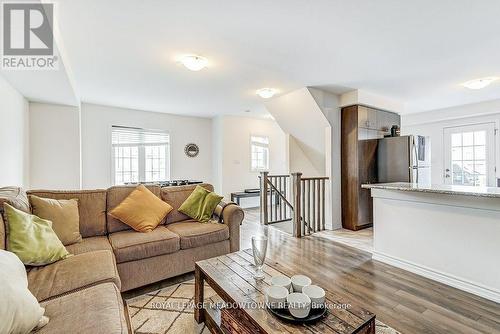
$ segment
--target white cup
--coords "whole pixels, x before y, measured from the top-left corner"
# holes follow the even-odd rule
[[[309,297],[311,301],[311,307],[314,308],[319,308],[324,306],[326,293],[325,292],[321,287],[314,285],[308,285],[310,286],[306,286],[302,289],[302,293],[303,293]]]
[[[289,292],[285,287],[275,286],[271,286],[267,288],[266,293],[266,300],[269,305],[269,307],[274,308],[284,308],[286,307],[285,303],[286,303]]]
[[[311,302],[310,298],[306,295],[302,293],[290,293],[287,297],[289,311],[293,317],[298,318],[304,318],[308,316],[310,312],[311,308]]]
[[[280,275],[272,277],[271,281],[271,285],[274,286],[279,286],[284,287],[288,290],[290,290],[291,286],[291,279],[288,277],[283,275]]]
[[[302,289],[303,287],[311,285],[312,282],[310,278],[304,275],[295,275],[291,277],[291,281],[294,293],[295,292],[302,292]]]

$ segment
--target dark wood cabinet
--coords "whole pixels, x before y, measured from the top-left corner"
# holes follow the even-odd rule
[[[360,188],[363,183],[377,183],[377,147],[378,139],[390,134],[390,128],[394,125],[400,125],[400,115],[360,105],[355,105],[342,108],[341,119],[341,177],[342,199],[342,223],[344,228],[352,230],[358,230],[372,225],[372,198],[369,190]]]

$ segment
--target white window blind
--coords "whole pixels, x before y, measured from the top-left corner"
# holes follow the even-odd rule
[[[114,184],[121,184],[139,182],[147,182],[164,181],[170,179],[170,167],[169,150],[170,138],[167,132],[159,130],[148,130],[144,129],[112,126],[112,153]]]
[[[269,170],[269,141],[268,137],[260,136],[251,136],[251,170],[256,171]]]

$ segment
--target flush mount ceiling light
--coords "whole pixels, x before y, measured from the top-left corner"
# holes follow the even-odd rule
[[[277,90],[273,88],[262,88],[258,90],[257,89],[256,94],[265,99],[267,99],[273,97],[277,92]]]
[[[205,58],[201,56],[195,55],[184,55],[180,60],[181,63],[188,69],[192,71],[198,71],[204,68],[208,65],[208,60]]]
[[[481,78],[468,81],[461,85],[467,88],[477,90],[477,89],[481,89],[487,86],[499,78],[496,77],[484,77],[486,78]]]

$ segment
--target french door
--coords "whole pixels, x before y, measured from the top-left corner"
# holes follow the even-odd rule
[[[495,123],[484,123],[472,125],[444,128],[444,183],[454,185],[481,186],[495,186]]]

